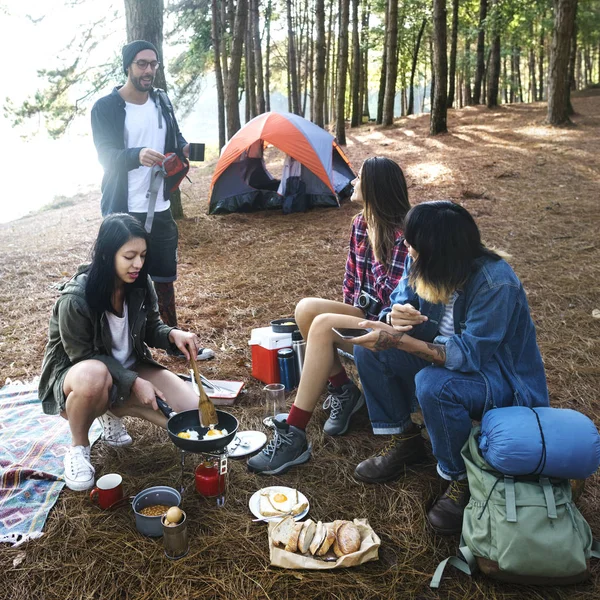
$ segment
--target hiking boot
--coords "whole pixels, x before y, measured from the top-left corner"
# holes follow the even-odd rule
[[[307,443],[306,432],[294,426],[288,425],[284,419],[273,418],[273,424],[275,431],[274,437],[261,452],[247,461],[249,471],[269,475],[276,475],[284,473],[293,466],[305,463],[309,460],[311,453],[311,445]]]
[[[420,462],[426,458],[425,446],[419,429],[416,425],[403,434],[394,435],[387,445],[376,455],[360,463],[354,471],[354,478],[360,481],[368,483],[379,483],[399,479],[405,466]]]
[[[196,360],[207,360],[215,357],[214,350],[207,348],[200,348],[197,355]],[[184,354],[177,348],[173,349],[169,347],[166,351],[169,356],[176,358],[185,359]]]
[[[67,487],[72,490],[77,491],[84,491],[93,487],[95,475],[95,470],[90,461],[90,446],[70,446],[64,457],[64,476]]]
[[[121,447],[130,445],[133,441],[124,426],[122,419],[115,416],[109,411],[97,418],[102,426],[103,432],[102,439],[109,445],[115,447]]]
[[[449,535],[458,534],[462,531],[463,512],[469,501],[470,495],[467,478],[459,481],[451,481],[448,487],[442,496],[437,500],[429,511],[427,515],[428,520],[435,532],[441,535]]]
[[[326,410],[331,407],[331,413],[324,425],[324,433],[332,436],[345,434],[349,426],[351,416],[355,413],[363,406],[365,401],[364,396],[358,387],[352,382],[348,382],[340,388],[333,388],[329,383],[328,386],[329,395],[322,407]]]

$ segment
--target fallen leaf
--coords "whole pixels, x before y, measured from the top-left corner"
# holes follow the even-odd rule
[[[598,319],[600,319],[600,309],[594,309],[592,312],[592,317]]]

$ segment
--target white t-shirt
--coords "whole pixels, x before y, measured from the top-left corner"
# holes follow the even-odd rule
[[[126,115],[125,120],[125,148],[148,148],[164,154],[166,135],[166,122],[161,114],[162,128],[158,126],[158,109],[155,103],[149,96],[145,104],[141,105],[125,102]],[[142,166],[128,172],[128,212],[147,213],[148,205],[147,193],[150,185],[151,167]],[[164,182],[163,188],[159,190],[156,201],[155,212],[161,212],[167,210],[170,206],[170,201],[164,199]]]
[[[128,309],[126,301],[123,302],[123,314],[122,318],[109,311],[104,312],[107,317],[112,340],[112,345],[111,352],[112,356],[126,368],[133,366],[136,361],[133,345],[130,333],[128,318]]]
[[[453,308],[458,295],[455,291],[451,297],[449,303],[446,304],[444,313],[441,319],[439,327],[439,331],[442,336],[449,337],[455,335],[454,324]]]

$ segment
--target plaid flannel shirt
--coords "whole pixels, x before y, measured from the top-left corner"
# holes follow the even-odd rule
[[[371,295],[378,298],[382,304],[382,309],[389,306],[389,297],[402,277],[407,249],[404,244],[404,239],[402,231],[398,231],[391,259],[388,266],[375,260],[371,246],[368,242],[367,231],[367,224],[361,211],[355,218],[352,225],[352,229],[343,285],[343,299],[345,303],[357,306],[361,290],[361,279],[363,279],[363,272],[366,268],[362,289]]]

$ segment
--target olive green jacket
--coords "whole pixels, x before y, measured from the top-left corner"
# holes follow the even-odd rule
[[[44,413],[49,414],[58,414],[64,404],[61,397],[64,375],[69,368],[80,361],[92,359],[100,361],[107,366],[117,390],[116,403],[120,404],[128,398],[138,373],[124,367],[111,355],[112,341],[107,317],[104,312],[100,314],[89,307],[85,297],[85,286],[87,279],[86,266],[81,266],[73,278],[59,287],[61,294],[54,306],[49,326],[49,339],[45,350],[40,381],[38,390]],[[173,328],[160,321],[157,297],[149,277],[146,287],[133,288],[128,297],[128,319],[136,360],[162,367],[153,360],[148,346],[166,349],[174,347],[167,338]]]

